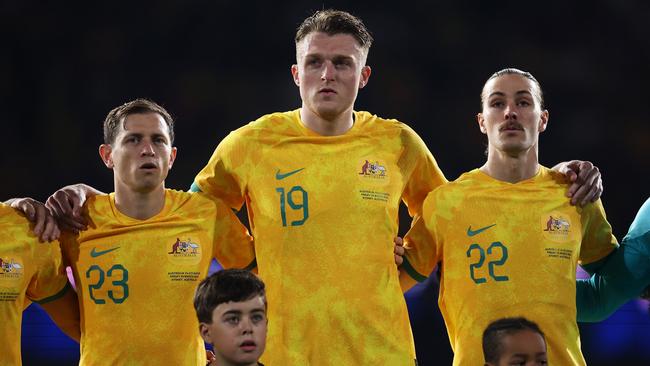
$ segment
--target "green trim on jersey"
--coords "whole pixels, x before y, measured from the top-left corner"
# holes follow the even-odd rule
[[[409,276],[418,282],[424,282],[427,278],[427,276],[422,275],[415,270],[409,262],[407,258],[403,257],[403,262],[401,266],[406,272]]]
[[[201,188],[194,182],[190,185],[189,192],[202,192]]]
[[[57,293],[53,295],[40,300],[31,300],[34,302],[38,304],[43,304],[51,302],[60,298],[69,290],[71,289],[70,283],[66,281],[66,285]]]
[[[255,268],[257,267],[256,257],[249,265],[244,268],[244,270],[251,271]]]

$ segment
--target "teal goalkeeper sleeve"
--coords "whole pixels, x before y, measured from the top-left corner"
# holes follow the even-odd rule
[[[587,280],[577,280],[576,287],[577,321],[582,322],[597,322],[605,319],[613,313],[621,306],[630,300],[638,297],[641,293],[650,283],[650,198],[642,206],[630,228],[628,233],[622,241],[619,249],[609,256],[606,262]]]

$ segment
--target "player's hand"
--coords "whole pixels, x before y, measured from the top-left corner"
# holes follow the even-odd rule
[[[102,193],[84,184],[75,184],[61,188],[48,198],[46,202],[46,206],[58,221],[62,229],[75,232],[82,231],[87,229],[88,220],[83,216],[82,209],[87,198]]]
[[[394,257],[395,263],[398,267],[399,266],[403,263],[403,257],[405,253],[405,250],[403,246],[403,239],[400,237],[395,237],[394,240]]]
[[[34,223],[33,233],[38,237],[40,242],[51,241],[58,239],[60,235],[60,231],[56,221],[44,204],[32,198],[26,197],[28,198],[20,198],[12,199],[10,205],[11,207],[24,213],[28,220]]]
[[[210,365],[213,361],[216,361],[216,357],[214,353],[212,351],[208,350],[206,350],[206,357],[207,361],[206,365]]]
[[[600,172],[598,168],[588,161],[572,160],[573,161],[563,162],[558,164],[553,169],[565,175],[572,184],[568,190],[566,196],[571,198],[571,204],[583,206],[600,198],[603,191],[603,186]]]

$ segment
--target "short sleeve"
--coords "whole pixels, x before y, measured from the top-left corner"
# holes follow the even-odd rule
[[[245,152],[246,147],[238,132],[234,131],[221,141],[213,153],[208,163],[198,174],[195,178],[194,183],[202,192],[222,200],[228,205],[233,208],[239,210],[244,203],[246,172],[247,155]]]
[[[580,264],[585,265],[595,262],[605,257],[618,247],[618,243],[612,232],[611,226],[607,220],[606,215],[600,199],[595,202],[589,204],[582,208],[582,213],[581,217],[582,225],[582,243],[580,253]]]
[[[406,183],[402,198],[407,206],[411,216],[415,216],[421,212],[423,202],[428,193],[448,182],[438,165],[435,159],[421,138],[410,128],[406,128],[402,134],[403,143],[405,147],[404,153],[400,161],[400,165],[404,164],[413,167]]]
[[[256,266],[254,245],[252,237],[246,228],[239,220],[230,208],[225,204],[219,200],[215,200],[217,208],[215,227],[213,251],[214,257],[224,268],[236,268],[251,269]]]
[[[435,219],[431,201],[433,197],[430,195],[425,201],[422,216],[416,216],[413,224],[411,228],[405,236],[405,247],[406,251],[402,268],[414,279],[420,282],[424,281],[433,270],[437,264],[442,253],[439,247],[440,239],[437,239],[435,228]]]
[[[29,299],[38,303],[45,303],[56,299],[63,295],[68,288],[66,272],[62,260],[60,246],[58,242],[53,242],[44,244],[38,243],[33,244],[38,246],[35,251],[36,255],[35,261],[38,267],[31,280],[27,289],[26,294]]]

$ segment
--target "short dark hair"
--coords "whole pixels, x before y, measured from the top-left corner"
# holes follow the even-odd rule
[[[333,9],[315,11],[317,12],[306,18],[297,29],[295,39],[296,45],[309,34],[315,32],[320,32],[325,33],[331,36],[338,34],[348,34],[354,37],[362,48],[369,51],[373,38],[361,19],[347,12]]]
[[[104,142],[106,144],[111,144],[115,142],[115,139],[118,134],[120,124],[123,124],[127,116],[134,114],[156,113],[160,115],[165,121],[169,130],[170,144],[173,144],[174,138],[174,121],[170,114],[160,105],[150,100],[142,98],[139,98],[128,102],[111,110],[106,117],[103,124]]]
[[[484,84],[481,94],[481,106],[485,101],[486,96],[485,93],[485,85],[491,80],[498,77],[505,75],[519,75],[524,77],[532,81],[535,85],[539,94],[534,96],[538,97],[538,101],[542,110],[546,107],[544,105],[543,92],[541,86],[537,79],[529,72],[525,71],[515,68],[506,68],[496,72],[490,76]]]
[[[249,300],[257,296],[263,297],[266,305],[265,292],[265,285],[256,275],[247,270],[235,269],[227,269],[216,272],[204,279],[198,286],[194,298],[194,305],[199,322],[210,324],[212,321],[212,315],[215,308],[220,304],[230,302],[240,302]]]
[[[483,334],[482,344],[485,362],[498,363],[503,351],[503,346],[501,342],[504,336],[513,334],[525,330],[529,330],[539,334],[545,340],[545,336],[537,324],[522,317],[514,317],[510,318],[503,318],[495,321],[488,325]]]

